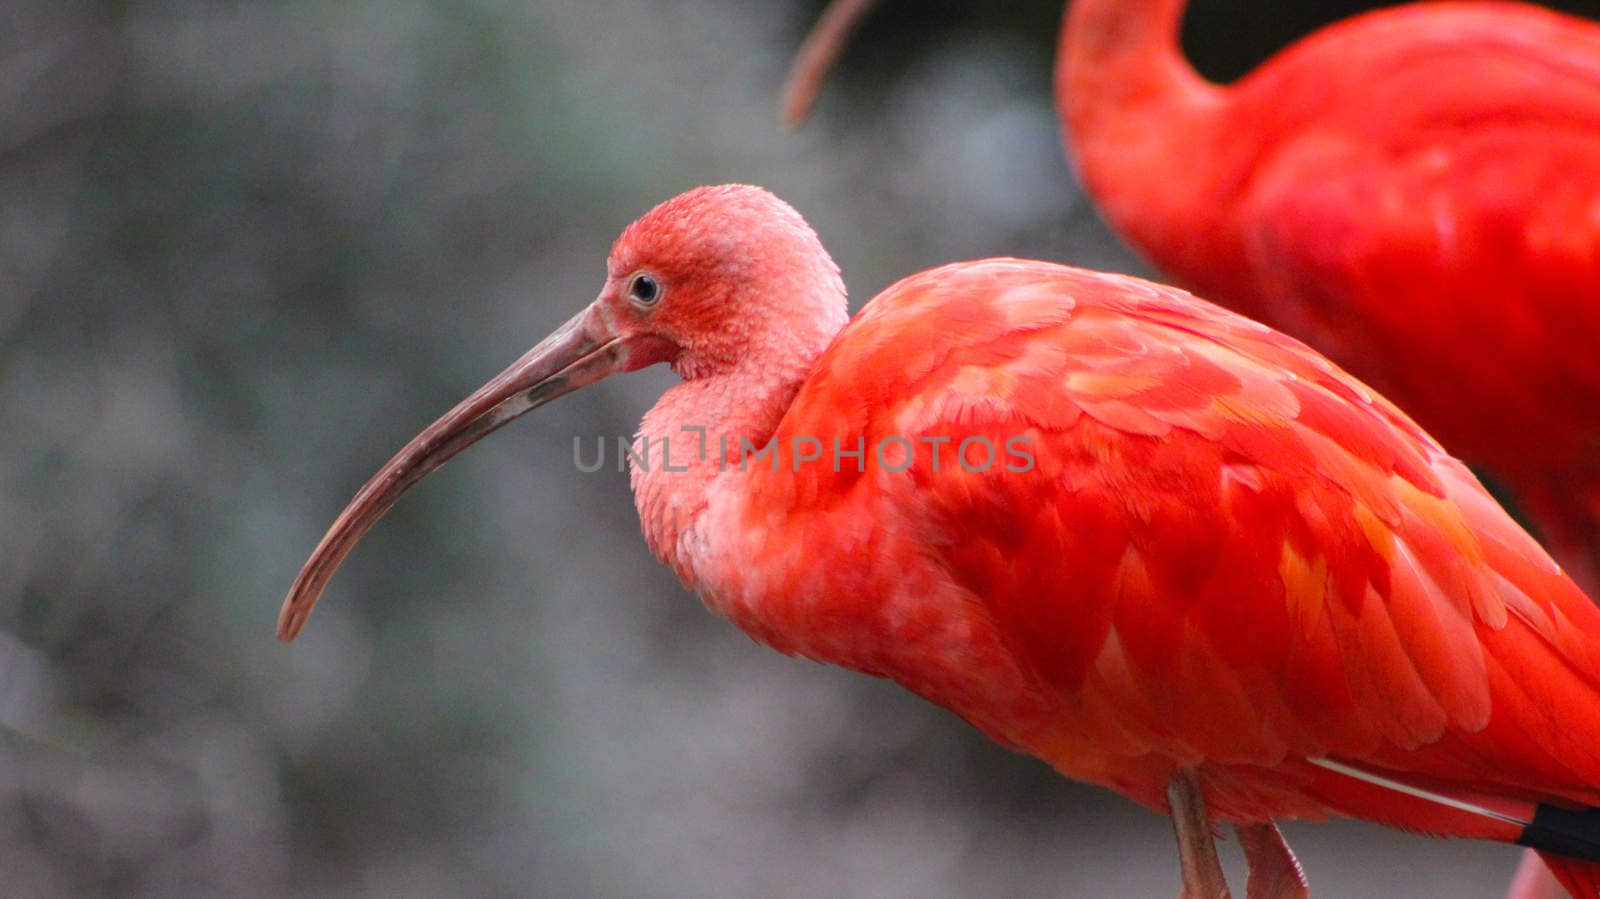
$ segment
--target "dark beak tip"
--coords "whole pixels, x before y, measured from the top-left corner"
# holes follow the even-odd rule
[[[286,603],[279,617],[277,632],[277,638],[284,643],[290,643],[296,638],[302,629],[307,618],[307,612],[291,603]]]

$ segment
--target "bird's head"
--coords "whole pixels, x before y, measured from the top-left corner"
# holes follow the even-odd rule
[[[615,243],[607,261],[607,282],[592,309],[618,339],[631,343],[652,362],[667,361],[686,380],[731,371],[754,357],[757,361],[792,344],[815,345],[817,336],[829,340],[845,320],[845,294],[838,270],[809,225],[793,208],[764,189],[745,184],[696,188],[658,205],[625,229]]]
[[[809,364],[845,322],[845,292],[837,270],[810,227],[793,208],[763,189],[742,184],[696,188],[657,206],[623,231],[608,257],[606,282],[595,301],[406,444],[352,499],[306,562],[285,601],[279,620],[280,639],[294,638],[332,574],[362,536],[408,488],[468,446],[522,414],[607,376],[667,361],[685,379],[704,378],[757,366]]]

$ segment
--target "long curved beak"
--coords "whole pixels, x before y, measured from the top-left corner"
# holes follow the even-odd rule
[[[295,579],[280,613],[277,636],[284,641],[292,640],[299,632],[328,581],[365,532],[413,485],[471,444],[528,411],[625,368],[627,360],[624,342],[609,333],[594,305],[574,317],[412,439],[361,488],[330,527]]]
[[[875,4],[877,0],[834,0],[828,5],[796,54],[782,91],[779,108],[779,123],[788,130],[798,129],[810,115],[824,82],[852,35]]]

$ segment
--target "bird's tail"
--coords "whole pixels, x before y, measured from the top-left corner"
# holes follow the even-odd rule
[[[1390,822],[1414,831],[1511,842],[1535,850],[1573,899],[1600,899],[1600,808],[1576,808],[1460,790],[1444,784],[1419,782],[1411,776],[1378,771],[1329,759],[1312,759],[1309,764],[1325,773],[1306,784],[1334,807],[1373,820]],[[1524,899],[1545,895],[1536,880],[1520,877],[1511,896]]]

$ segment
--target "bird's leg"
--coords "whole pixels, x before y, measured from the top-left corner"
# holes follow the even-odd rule
[[[1182,885],[1179,899],[1229,899],[1230,895],[1220,864],[1198,779],[1193,770],[1186,769],[1177,773],[1168,785],[1167,797],[1179,844]]]
[[[1247,899],[1306,899],[1309,895],[1309,888],[1303,872],[1291,849],[1274,823],[1268,822],[1250,825],[1236,824],[1235,829],[1248,864]]]

